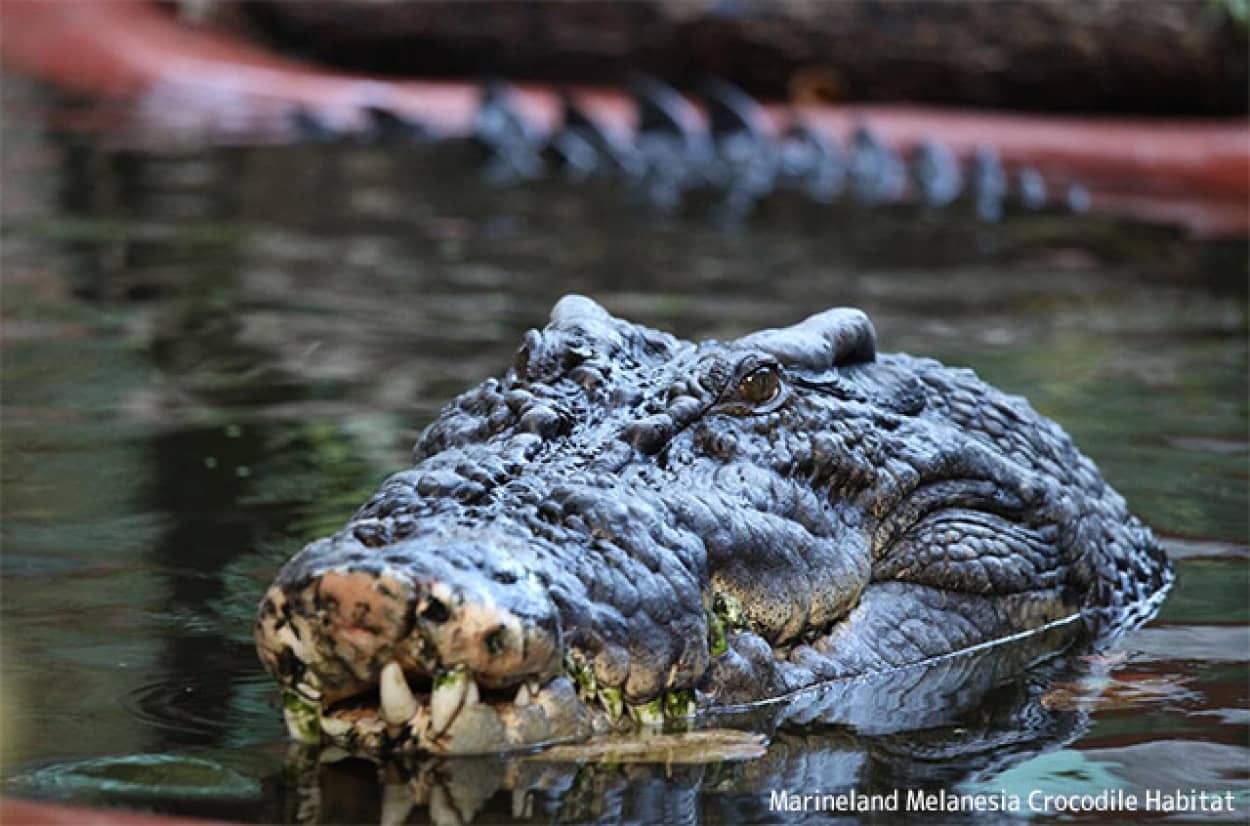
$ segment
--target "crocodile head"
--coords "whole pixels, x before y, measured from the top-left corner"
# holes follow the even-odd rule
[[[503,751],[691,716],[699,709],[775,697],[832,678],[912,664],[1045,626],[1081,611],[1118,613],[1163,588],[1170,573],[1154,541],[1058,427],[965,372],[911,357],[878,355],[872,325],[858,309],[831,309],[790,328],[761,331],[733,341],[693,344],[613,317],[586,297],[570,296],[559,301],[545,330],[527,332],[510,369],[455,399],[419,437],[413,468],[390,477],[340,533],[307,546],[284,567],[262,601],[255,637],[265,667],[288,689],[287,718],[294,734],[370,753]]]

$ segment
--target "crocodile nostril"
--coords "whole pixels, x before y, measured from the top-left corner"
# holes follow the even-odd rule
[[[507,647],[507,629],[502,626],[499,626],[487,633],[483,639],[483,643],[489,655],[493,656],[497,656],[503,653]]]
[[[422,618],[427,621],[434,624],[440,624],[446,622],[450,617],[450,612],[444,603],[435,597],[429,597],[425,606],[419,613]]]

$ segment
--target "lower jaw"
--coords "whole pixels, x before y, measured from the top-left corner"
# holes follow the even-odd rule
[[[410,754],[455,755],[494,754],[521,751],[563,742],[579,742],[597,735],[640,728],[660,728],[667,721],[691,718],[695,711],[692,692],[682,692],[636,706],[621,702],[619,690],[597,690],[565,675],[520,691],[514,703],[482,702],[472,679],[462,672],[444,677],[448,681],[428,695],[407,695],[397,702],[392,694],[374,706],[350,704],[323,709],[320,702],[288,688],[284,696],[284,715],[292,739],[308,744],[337,747],[351,754],[383,759]]]

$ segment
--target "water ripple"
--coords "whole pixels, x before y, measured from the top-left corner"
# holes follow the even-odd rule
[[[163,679],[145,684],[128,692],[122,699],[122,704],[133,717],[148,725],[161,730],[176,733],[183,739],[192,736],[226,737],[240,726],[241,721],[233,714],[221,714],[216,702],[205,702],[205,695],[212,696],[220,693],[220,687],[208,684],[206,680],[189,680],[185,677]],[[234,693],[243,688],[243,683],[269,682],[262,675],[251,675],[232,680]]]
[[[207,758],[182,755],[154,754],[133,754],[102,757],[49,765],[11,779],[11,783],[54,795],[73,795],[91,792],[119,795],[141,795],[145,797],[235,799],[257,797],[260,792],[260,782]]]

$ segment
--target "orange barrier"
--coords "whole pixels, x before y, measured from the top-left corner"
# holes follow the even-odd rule
[[[209,139],[285,141],[296,137],[291,115],[300,108],[335,129],[365,129],[370,107],[417,121],[436,134],[450,137],[471,134],[481,90],[475,82],[378,79],[333,72],[280,55],[224,32],[185,26],[170,11],[143,0],[33,0],[5,3],[0,36],[0,55],[9,67],[68,88],[99,96],[137,101],[146,127]],[[774,129],[798,119],[841,142],[857,124],[866,124],[903,151],[925,139],[938,139],[966,158],[978,146],[993,146],[1008,167],[1036,167],[1052,184],[1079,182],[1088,189],[1093,212],[1181,225],[1198,236],[1250,236],[1250,127],[1245,119],[1095,118],[894,105],[809,105],[767,104],[764,108]],[[631,97],[616,89],[517,84],[515,109],[535,128],[548,131],[559,123],[562,94],[567,93],[606,127],[622,132],[633,129],[636,113]]]
[[[90,808],[21,800],[0,800],[0,823],[4,826],[228,826],[225,822],[144,814],[117,809]]]

